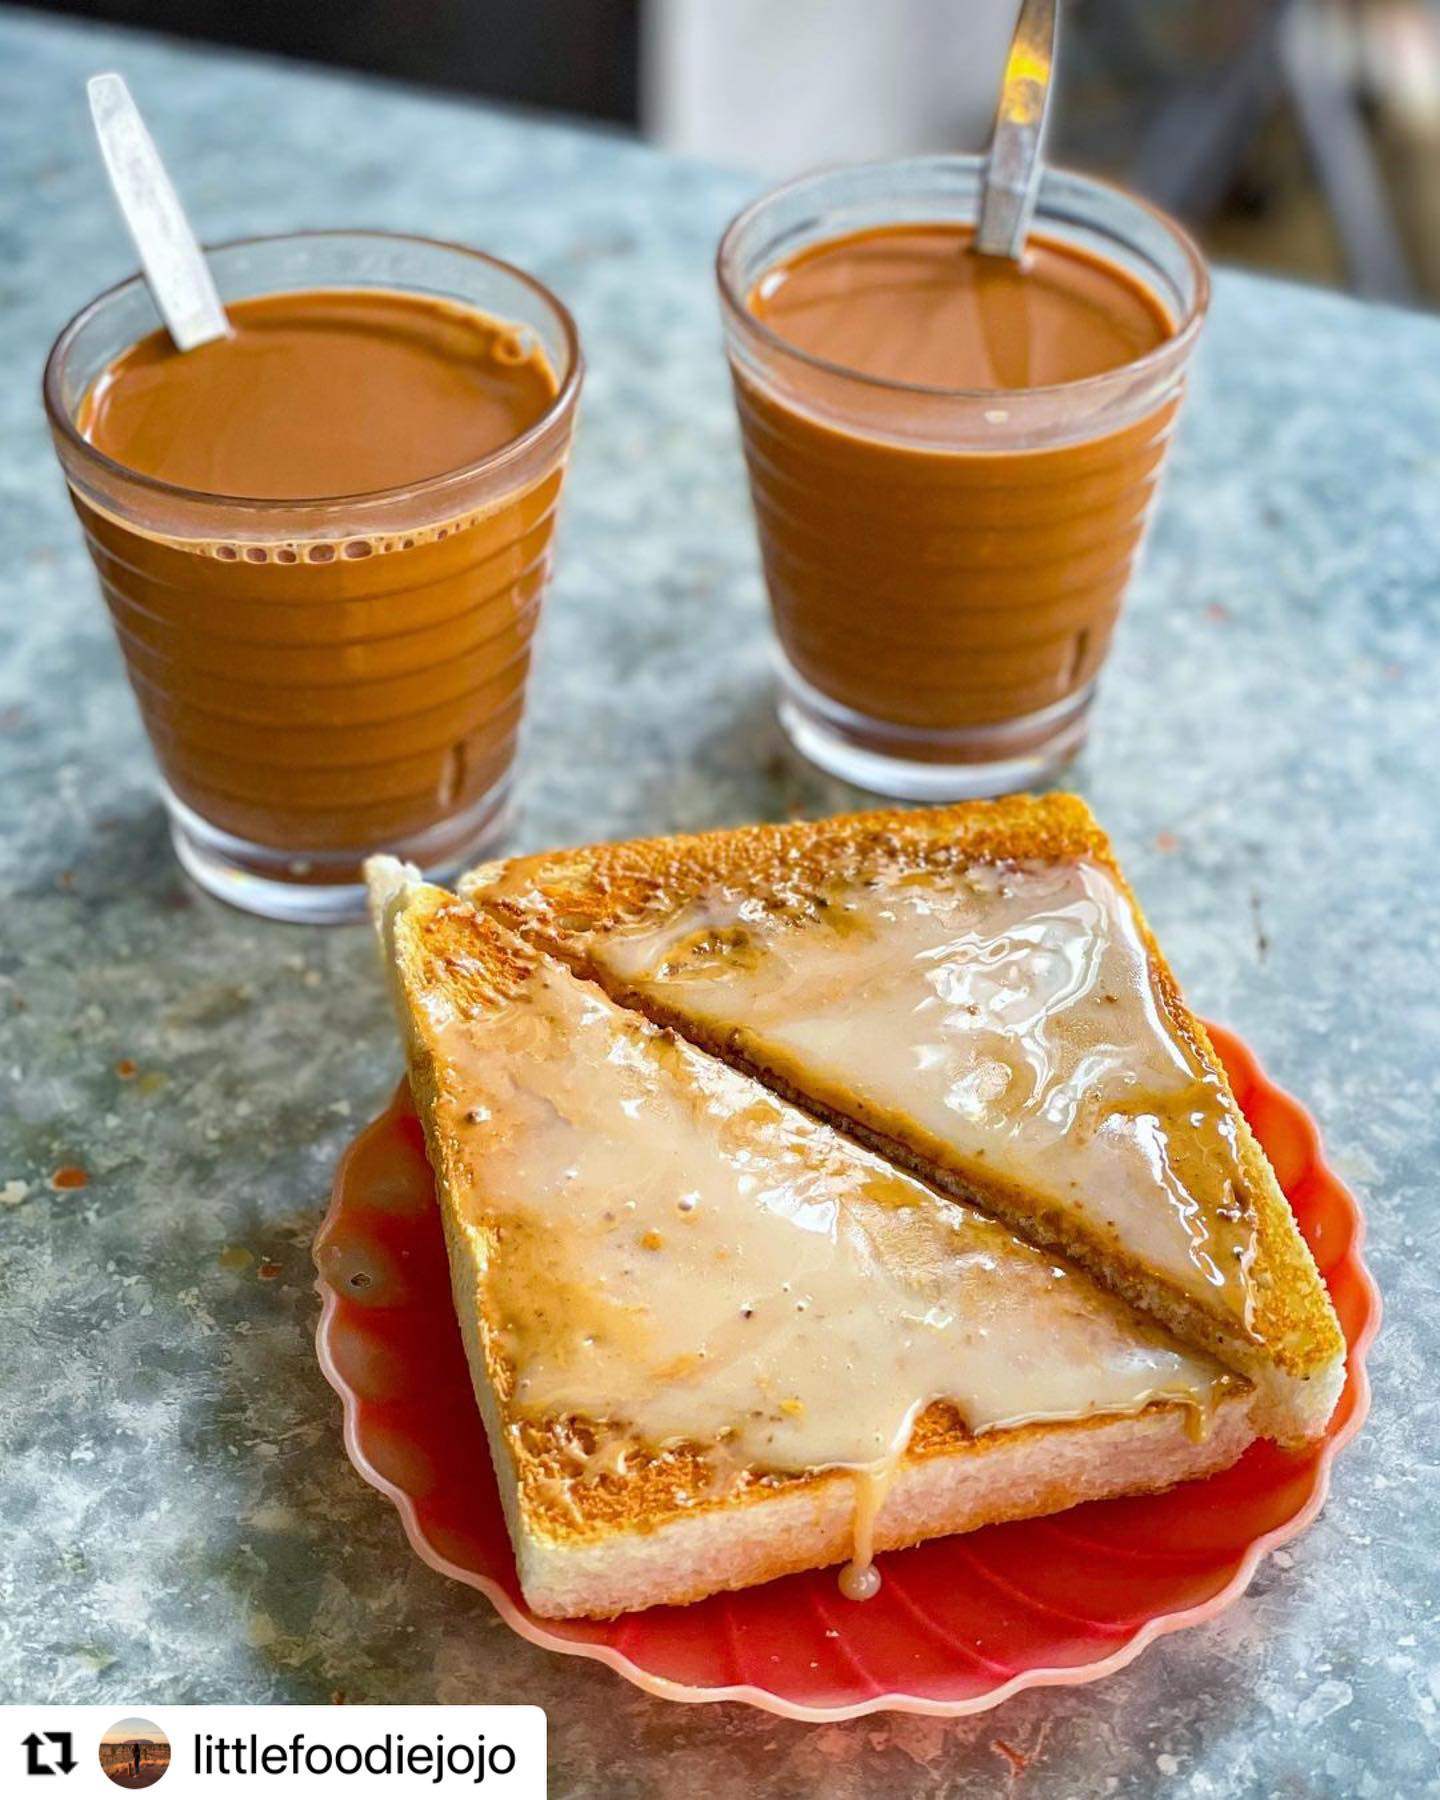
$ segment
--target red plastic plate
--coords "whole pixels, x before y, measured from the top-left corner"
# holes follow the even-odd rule
[[[395,1502],[414,1550],[431,1566],[486,1593],[509,1626],[547,1649],[602,1660],[648,1692],[678,1701],[742,1701],[790,1717],[827,1721],[885,1709],[954,1716],[986,1709],[1024,1687],[1092,1681],[1124,1665],[1158,1634],[1207,1621],[1242,1593],[1262,1556],[1302,1530],[1321,1508],[1334,1455],[1359,1428],[1369,1404],[1363,1357],[1379,1323],[1380,1297],[1361,1257],[1364,1223],[1356,1203],[1325,1164],[1316,1127],[1301,1105],[1273,1085],[1233,1034],[1210,1028],[1241,1105],[1269,1156],[1332,1295],[1349,1343],[1348,1382],[1324,1440],[1296,1455],[1260,1441],[1230,1470],[1160,1495],[1088,1504],[1051,1518],[996,1526],[881,1556],[884,1584],[877,1599],[857,1605],[839,1597],[833,1571],[816,1571],[682,1607],[658,1607],[609,1622],[544,1620],[530,1613],[523,1600],[450,1298],[445,1250],[421,1133],[405,1088],[345,1153],[315,1253],[324,1308],[316,1339],[322,1369],[343,1399],[346,1449],[362,1476]]]

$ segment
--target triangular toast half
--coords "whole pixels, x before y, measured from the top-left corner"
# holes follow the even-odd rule
[[[1111,1288],[1256,1382],[1260,1430],[1288,1442],[1321,1432],[1343,1385],[1344,1344],[1337,1319],[1267,1160],[1242,1117],[1208,1036],[1184,1002],[1101,829],[1080,799],[1059,795],[918,811],[888,812],[559,851],[480,868],[462,886],[490,914],[602,984],[616,998],[710,1049],[954,1195],[981,1205],[1036,1243],[1070,1255]]]
[[[463,902],[384,861],[371,867],[373,891],[446,1230],[455,1299],[529,1604],[543,1614],[600,1616],[740,1586],[854,1556],[863,1577],[869,1550],[1061,1508],[1084,1499],[1156,1488],[1230,1464],[1252,1439],[1252,1389],[1063,1263],[1024,1244],[997,1222],[941,1195],[681,1038],[652,1024]]]

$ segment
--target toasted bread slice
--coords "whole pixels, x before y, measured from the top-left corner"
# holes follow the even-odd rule
[[[1204,1028],[1188,1009],[1098,824],[1078,797],[1059,795],[919,811],[887,812],[554,852],[479,869],[461,885],[492,915],[604,985],[614,997],[688,1036],[952,1194],[989,1210],[1036,1243],[1070,1255],[1113,1289],[1257,1384],[1259,1429],[1286,1442],[1323,1431],[1343,1383],[1344,1343],[1334,1312],[1267,1160],[1244,1121]]]
[[[528,1602],[539,1614],[601,1616],[745,1585],[888,1547],[1116,1494],[1153,1490],[1228,1465],[1253,1439],[1251,1386],[987,1217],[936,1192],[672,1033],[655,1026],[463,902],[382,859],[372,865],[372,888],[443,1216],[459,1318]]]

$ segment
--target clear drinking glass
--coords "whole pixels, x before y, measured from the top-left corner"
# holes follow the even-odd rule
[[[1002,391],[941,390],[873,377],[806,354],[756,317],[746,302],[766,273],[811,245],[880,226],[918,223],[975,224],[983,159],[940,156],[843,168],[796,180],[753,203],[726,230],[716,259],[723,318],[763,562],[780,648],[781,718],[795,745],[819,766],[861,786],[907,799],[942,800],[1004,793],[1051,777],[1082,745],[1096,685],[1138,551],[1208,300],[1209,281],[1198,249],[1178,224],[1137,198],[1099,181],[1051,168],[1042,179],[1034,231],[1119,267],[1160,302],[1173,334],[1138,361],[1100,375],[1055,386]]]
[[[52,432],[154,752],[179,860],[203,887],[238,906],[274,917],[311,922],[357,917],[365,906],[360,864],[368,853],[387,850],[439,875],[476,858],[493,838],[503,819],[583,367],[577,333],[565,306],[532,276],[473,250],[419,238],[348,230],[251,239],[208,252],[223,301],[305,290],[378,288],[460,302],[540,341],[558,384],[552,403],[531,429],[473,464],[407,486],[357,496],[301,501],[248,500],[189,491],[127,469],[89,444],[75,422],[92,383],[118,356],[161,325],[147,288],[138,276],[99,296],[62,330],[45,368],[44,395]]]

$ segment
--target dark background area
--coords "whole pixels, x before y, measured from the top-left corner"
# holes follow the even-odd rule
[[[343,5],[324,0],[62,0],[41,9],[387,75],[435,87],[570,112],[622,124],[638,124],[639,0],[353,0]]]

